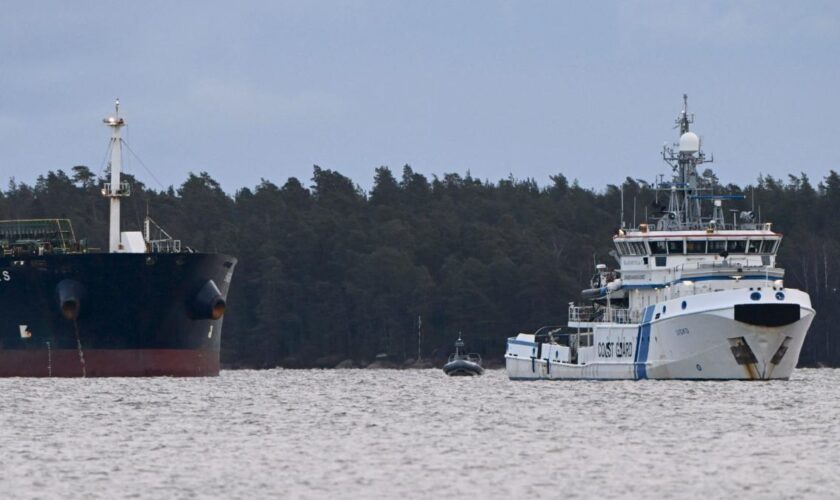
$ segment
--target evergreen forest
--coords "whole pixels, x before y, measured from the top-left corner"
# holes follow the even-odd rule
[[[179,188],[151,189],[129,174],[133,195],[123,202],[123,230],[139,230],[147,210],[156,222],[184,244],[199,251],[227,253],[239,258],[229,296],[222,343],[222,362],[229,367],[332,367],[342,362],[364,367],[373,362],[405,366],[420,358],[434,364],[449,354],[460,331],[471,350],[480,353],[489,364],[501,364],[507,337],[546,325],[565,325],[569,302],[580,299],[580,289],[587,288],[597,262],[614,268],[612,237],[620,226],[621,203],[628,226],[659,214],[656,194],[649,184],[634,178],[599,190],[586,189],[557,173],[546,186],[532,180],[509,178],[495,183],[460,174],[427,177],[406,166],[399,171],[378,167],[368,193],[339,172],[314,166],[310,181],[290,178],[280,185],[269,180],[228,194],[208,173],[190,174]],[[833,171],[816,181],[803,174],[782,179],[763,176],[750,186],[721,185],[713,172],[705,170],[702,182],[717,194],[745,194],[745,199],[728,202],[724,209],[754,210],[784,236],[778,264],[786,269],[785,286],[809,291],[817,314],[799,360],[801,366],[840,366],[840,340],[834,335],[840,315],[840,175]],[[83,166],[41,174],[33,185],[12,181],[0,194],[0,219],[70,218],[78,238],[86,238],[90,247],[107,248],[108,202],[99,192],[105,179]]]

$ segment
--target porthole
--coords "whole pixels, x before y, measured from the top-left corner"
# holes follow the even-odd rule
[[[785,299],[785,294],[782,292],[780,291],[775,294],[776,299],[781,301]]]
[[[686,301],[682,301],[681,307],[684,311],[687,307],[687,303]]]
[[[761,293],[757,292],[753,292],[750,296],[751,300],[757,301],[761,299]]]
[[[666,313],[667,307],[668,306],[663,306],[662,311],[663,316]]]

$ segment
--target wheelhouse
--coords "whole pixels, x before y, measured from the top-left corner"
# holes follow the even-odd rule
[[[741,236],[723,236],[715,234],[701,237],[694,236],[680,237],[670,237],[660,236],[641,239],[619,238],[615,240],[616,249],[620,257],[629,256],[695,255],[776,255],[782,235]]]

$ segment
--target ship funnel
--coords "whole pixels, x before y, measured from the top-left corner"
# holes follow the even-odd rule
[[[69,320],[74,320],[78,319],[80,312],[81,302],[85,294],[85,287],[80,283],[71,279],[63,279],[56,287],[59,308],[63,317]]]
[[[192,305],[193,319],[205,319],[218,320],[224,315],[226,308],[226,303],[220,291],[213,280],[207,280],[195,296]]]

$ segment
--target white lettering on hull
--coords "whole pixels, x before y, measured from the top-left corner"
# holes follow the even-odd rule
[[[632,358],[634,355],[634,346],[633,342],[598,342],[597,347],[598,357],[605,358]]]

